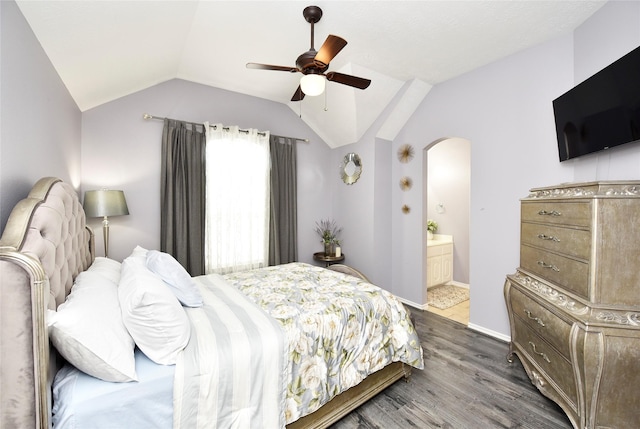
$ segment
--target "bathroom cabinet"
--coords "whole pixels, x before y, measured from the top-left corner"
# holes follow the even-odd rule
[[[435,234],[433,240],[427,240],[427,288],[447,283],[452,281],[453,267],[453,237],[448,235]]]
[[[591,182],[532,189],[528,197],[521,199],[520,265],[515,273],[507,276],[504,291],[511,329],[509,362],[517,355],[532,382],[543,394],[559,404],[577,429],[624,429],[640,427],[640,413],[637,402],[640,395],[640,271],[638,267],[640,250],[640,182]]]

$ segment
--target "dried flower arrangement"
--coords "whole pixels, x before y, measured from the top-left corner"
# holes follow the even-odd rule
[[[327,244],[333,244],[340,245],[339,235],[342,231],[342,227],[338,227],[335,221],[327,219],[323,219],[316,223],[315,231],[321,238],[322,243]]]

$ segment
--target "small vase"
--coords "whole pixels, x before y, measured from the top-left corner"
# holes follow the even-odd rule
[[[331,243],[324,243],[324,252],[325,256],[331,256],[332,252],[332,247]]]
[[[434,235],[433,232],[428,230],[427,233],[427,239],[429,240],[433,240]]]

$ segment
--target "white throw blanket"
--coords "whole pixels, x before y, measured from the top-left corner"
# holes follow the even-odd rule
[[[285,428],[284,416],[287,382],[284,341],[281,329],[277,322],[268,316],[258,307],[218,275],[195,277],[204,299],[204,306],[199,308],[185,308],[193,326],[190,342],[178,358],[174,383],[174,428],[194,429],[199,428]]]

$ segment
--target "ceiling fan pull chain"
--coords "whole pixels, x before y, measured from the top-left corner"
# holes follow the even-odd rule
[[[328,95],[327,97],[328,90],[325,90],[324,96],[325,94],[324,101],[325,103],[324,107],[324,111],[328,111],[327,103],[327,99]]]

